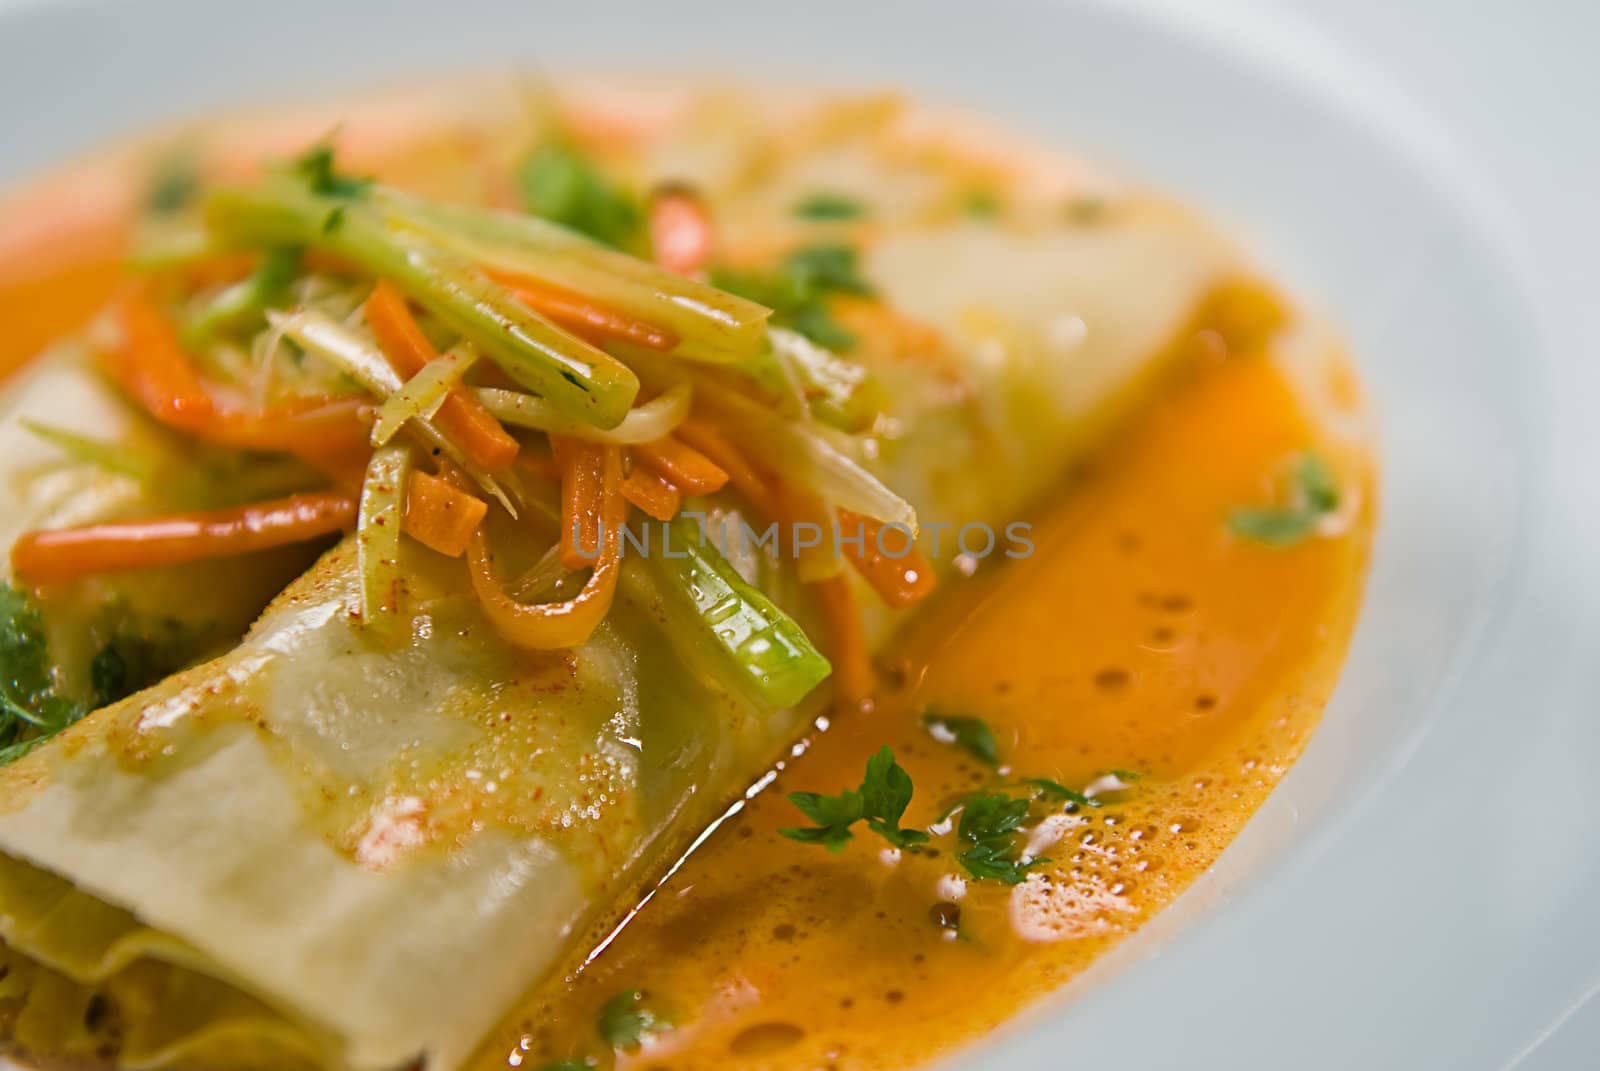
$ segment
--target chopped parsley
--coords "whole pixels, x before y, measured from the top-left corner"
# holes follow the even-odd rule
[[[95,709],[118,701],[159,682],[191,662],[190,652],[195,645],[195,637],[174,619],[166,619],[147,629],[137,629],[128,622],[115,629],[90,662],[89,673],[91,692],[89,707]]]
[[[964,215],[977,219],[992,219],[1000,215],[1003,206],[1000,197],[995,191],[985,188],[977,188],[966,192],[960,203],[960,210]]]
[[[969,846],[959,857],[960,863],[973,878],[997,880],[1007,885],[1016,885],[1024,880],[1027,871],[1048,861],[1044,857],[1021,861],[1022,846],[1016,835],[1028,816],[1030,801],[1025,798],[1015,798],[998,793],[973,796],[964,804],[957,830],[959,840]]]
[[[364,196],[373,183],[371,178],[353,176],[339,173],[335,166],[335,151],[331,145],[325,142],[313,146],[294,160],[293,172],[305,180],[312,192],[326,196],[344,199],[353,199]],[[325,222],[324,231],[334,229]]]
[[[869,759],[861,786],[833,796],[807,792],[790,793],[787,799],[815,824],[811,827],[784,828],[779,831],[783,836],[801,843],[822,844],[832,852],[839,852],[853,837],[851,827],[864,820],[868,828],[897,848],[907,849],[928,841],[928,835],[920,830],[901,828],[899,823],[913,795],[913,784],[909,775],[896,761],[890,748],[885,746]]]
[[[88,709],[84,704],[57,694],[41,615],[23,594],[7,584],[0,584],[0,764],[11,762],[84,716]]]
[[[1341,495],[1330,466],[1318,454],[1306,452],[1292,460],[1286,505],[1270,507],[1238,507],[1230,511],[1227,520],[1228,527],[1236,535],[1274,546],[1288,546],[1312,536],[1321,520],[1338,509]]]
[[[518,166],[516,177],[525,208],[531,213],[555,221],[605,244],[619,249],[637,247],[643,235],[644,214],[637,200],[607,178],[587,157],[566,143],[553,141],[539,146],[525,156]]]
[[[638,989],[628,989],[616,995],[601,1008],[597,1021],[598,1030],[605,1043],[615,1049],[635,1049],[654,1036],[671,1028],[671,1021],[646,1003],[646,995]],[[569,1066],[583,1067],[588,1065],[580,1062],[568,1061]]]
[[[1056,781],[1046,778],[1026,778],[1021,783],[1035,792],[1036,798],[1062,802],[1069,802],[1081,807],[1099,807],[1103,805],[1101,801],[1076,790],[1071,789]]]
[[[876,291],[858,271],[858,253],[852,246],[828,243],[797,248],[785,256],[776,269],[766,272],[713,267],[709,277],[712,285],[774,309],[773,324],[793,329],[819,345],[834,351],[845,351],[856,345],[856,336],[833,318],[828,307],[829,298],[841,294],[869,297]]]
[[[823,192],[819,192],[804,198],[794,206],[793,213],[799,218],[816,221],[845,221],[859,219],[867,214],[866,208],[859,200],[843,195]]]
[[[985,722],[975,717],[945,715],[934,712],[927,712],[921,718],[922,725],[934,739],[942,743],[958,746],[992,768],[1000,763],[999,749],[992,730]]]
[[[161,161],[152,176],[144,198],[145,208],[156,215],[171,215],[181,212],[192,204],[200,189],[201,181],[199,169],[192,155],[186,152],[175,152]]]

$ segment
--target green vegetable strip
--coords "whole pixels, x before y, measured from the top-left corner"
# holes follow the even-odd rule
[[[405,446],[392,444],[380,448],[373,454],[362,485],[357,533],[357,553],[360,578],[361,618],[365,625],[383,631],[389,630],[397,620],[404,579],[399,560],[405,489],[411,471],[411,454]]]
[[[831,673],[831,664],[814,647],[802,629],[762,593],[744,581],[714,545],[704,540],[696,520],[681,516],[664,530],[669,533],[671,558],[652,546],[648,564],[668,610],[669,631],[695,636],[696,646],[711,655],[720,680],[768,709],[792,708]]]
[[[572,419],[603,428],[615,427],[626,415],[639,388],[636,376],[617,360],[548,323],[482,274],[471,262],[383,219],[365,199],[339,199],[314,193],[290,177],[274,177],[252,186],[225,186],[212,191],[207,202],[207,222],[232,241],[261,245],[303,245],[321,248],[352,261],[372,275],[388,279],[451,328],[480,346],[484,353],[522,386],[541,395]]]
[[[785,361],[800,385],[813,415],[825,424],[852,433],[868,430],[883,407],[884,400],[881,388],[864,366],[841,358],[796,332],[774,327],[770,332],[774,360]]]
[[[625,543],[620,593],[634,604],[653,609],[659,603],[664,609],[662,629],[667,641],[716,681],[766,711],[779,710],[794,706],[832,673],[831,663],[814,647],[801,626],[756,588],[746,582],[713,544],[702,539],[698,523],[682,515],[666,527],[670,557],[663,551],[659,537],[664,528],[653,522],[647,527],[652,541],[647,558],[631,543]],[[553,492],[532,484],[523,498],[532,518],[545,522],[554,537],[560,526],[560,507]]]
[[[269,251],[257,269],[247,278],[223,290],[183,324],[182,338],[187,348],[194,350],[202,349],[219,334],[260,326],[267,308],[283,304],[299,268],[299,254],[297,250],[281,248]]]
[[[716,363],[745,361],[761,351],[770,310],[754,302],[668,272],[648,262],[599,246],[585,237],[549,221],[533,217],[490,212],[463,206],[436,204],[384,189],[376,198],[397,219],[426,233],[430,238],[475,261],[583,294],[617,311],[665,328],[679,337],[676,356]]]

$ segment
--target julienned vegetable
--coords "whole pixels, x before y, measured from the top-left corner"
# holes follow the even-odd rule
[[[914,548],[915,512],[855,459],[850,434],[873,426],[879,397],[865,370],[791,331],[768,328],[769,309],[684,276],[702,269],[715,238],[709,207],[689,189],[663,191],[639,223],[662,248],[664,268],[610,249],[553,221],[431,202],[338,172],[330,149],[322,145],[260,181],[202,192],[203,230],[181,259],[152,265],[159,278],[123,297],[102,367],[139,406],[172,431],[222,447],[294,454],[308,463],[304,485],[275,500],[189,514],[129,519],[23,536],[12,553],[15,572],[30,584],[62,581],[96,572],[177,564],[354,531],[359,569],[359,617],[374,638],[401,638],[411,540],[434,553],[465,559],[462,579],[505,639],[529,649],[582,645],[620,597],[652,608],[684,662],[729,692],[765,710],[794,706],[832,673],[844,700],[864,703],[873,687],[857,602],[838,556],[780,540],[827,629],[832,662],[779,606],[740,575],[683,511],[687,501],[729,490],[738,508],[767,523],[840,521],[873,543],[846,552],[888,606],[908,606],[932,587],[932,567]],[[782,294],[792,315],[834,293],[869,294],[850,249],[830,246],[797,250],[784,261]],[[80,459],[153,485],[169,479],[115,446],[49,437]],[[495,543],[532,537],[554,543],[531,574],[509,578]],[[624,556],[623,525],[632,509],[663,523],[658,547]],[[570,198],[556,216],[592,231],[596,217]],[[907,553],[885,554],[875,546],[899,536]],[[566,594],[553,602],[526,601],[554,589]]]
[[[693,638],[692,645],[706,654],[713,665],[721,664],[714,676],[768,709],[793,706],[830,674],[830,663],[815,649],[801,628],[758,590],[743,580],[692,519],[680,517],[665,532],[673,555],[651,555],[648,567],[663,598],[671,627]]]
[[[252,186],[219,187],[207,197],[207,223],[223,235],[246,244],[295,244],[319,248],[346,258],[377,277],[387,279],[478,346],[519,384],[544,396],[573,419],[611,428],[624,418],[638,388],[637,378],[617,360],[539,317],[468,260],[386,220],[375,205],[363,200],[342,201],[315,193],[290,177],[272,177]]]
[[[671,352],[679,356],[719,363],[735,363],[749,359],[763,347],[770,310],[760,304],[591,243],[587,238],[546,220],[431,202],[388,190],[379,190],[376,200],[398,220],[487,268],[541,280],[557,288],[579,292],[616,311],[666,329],[680,339]]]

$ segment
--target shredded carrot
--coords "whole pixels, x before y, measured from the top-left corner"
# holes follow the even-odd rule
[[[454,441],[471,461],[490,472],[504,469],[515,459],[520,445],[465,387],[457,385],[447,396],[435,415],[439,428]],[[367,319],[385,355],[403,377],[414,376],[439,355],[410,312],[404,297],[392,283],[382,280],[374,289],[365,306]]]
[[[635,445],[632,449],[633,457],[646,467],[664,477],[685,494],[696,495],[713,493],[728,483],[729,474],[704,454],[680,439],[670,434],[652,442]]]
[[[404,530],[419,542],[433,550],[451,557],[460,557],[469,546],[472,535],[479,527],[487,513],[487,505],[484,501],[453,486],[447,481],[423,472],[413,472],[407,484],[404,523]]]
[[[842,574],[808,586],[815,595],[829,634],[828,655],[832,663],[835,693],[838,700],[854,708],[864,708],[871,702],[873,693],[873,676],[859,610],[847,576]]]
[[[669,271],[686,276],[695,274],[705,267],[712,255],[714,236],[708,209],[704,201],[693,191],[679,184],[661,189],[652,197],[649,208],[649,232],[655,260]]]
[[[885,530],[880,522],[840,508],[838,514],[841,531],[840,546],[862,576],[890,608],[901,609],[918,601],[934,590],[936,579],[931,564],[915,545],[908,531]],[[860,544],[855,543],[859,534]]]
[[[676,335],[665,328],[627,316],[580,295],[554,287],[543,281],[490,268],[486,273],[511,291],[518,300],[556,325],[593,343],[599,343],[609,339],[627,342],[658,351],[670,351],[679,341]]]
[[[777,509],[772,491],[773,481],[757,470],[719,429],[699,417],[689,417],[674,430],[675,436],[700,452],[726,473],[729,482],[759,515],[770,520],[777,519]]]
[[[585,642],[608,613],[613,600],[621,565],[621,528],[627,506],[621,494],[621,448],[609,445],[602,447],[600,498],[603,536],[598,557],[584,563],[595,567],[584,587],[573,599],[560,603],[531,605],[517,602],[506,593],[496,575],[487,539],[481,527],[473,534],[468,554],[471,582],[489,620],[508,642],[524,648],[545,650],[575,647]]]
[[[622,493],[625,499],[653,518],[662,521],[668,521],[675,517],[680,509],[682,496],[678,488],[657,474],[635,464],[624,479],[622,485]]]
[[[843,565],[834,542],[834,524],[826,506],[820,499],[790,483],[780,480],[775,483],[774,496],[779,524],[778,549],[781,556],[795,563],[800,580],[810,583],[842,575]]]
[[[559,548],[560,560],[567,569],[576,570],[592,565],[603,544],[602,519],[604,465],[609,449],[601,444],[560,435],[550,435],[550,441],[561,476],[562,502]]]
[[[124,347],[103,357],[108,370],[122,388],[161,423],[186,431],[196,431],[211,424],[214,413],[213,397],[180,346],[175,330],[143,291],[133,291],[122,298],[119,309],[124,335]]]
[[[12,548],[12,566],[17,574],[37,583],[68,580],[88,574],[182,564],[203,559],[232,556],[308,540],[353,527],[358,512],[355,498],[339,492],[316,492],[239,507],[26,533]]]
[[[195,434],[211,442],[244,449],[297,453],[312,452],[365,452],[370,449],[368,438],[375,411],[370,402],[362,398],[308,398],[282,403],[255,411],[243,411],[220,407],[215,410],[216,419]]]
[[[200,376],[181,347],[175,328],[144,293],[136,291],[122,297],[120,308],[125,341],[121,349],[101,355],[103,364],[114,380],[158,422],[210,443],[244,449],[288,452],[313,460],[319,456],[364,453],[373,412],[367,403],[357,398],[305,398],[253,410],[225,400],[223,391]]]

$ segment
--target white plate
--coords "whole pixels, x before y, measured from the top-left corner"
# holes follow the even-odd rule
[[[1600,557],[1590,548],[1600,530],[1595,244],[1600,148],[1593,131],[1600,76],[1588,53],[1600,35],[1595,6],[1491,9],[1430,0],[1398,9],[1375,0],[1199,14],[1186,5],[997,0],[783,5],[686,0],[542,4],[521,0],[249,0],[0,0],[0,184],[58,157],[154,120],[437,70],[523,63],[893,84],[988,111],[1181,193],[1245,237],[1271,269],[1345,330],[1379,409],[1384,513],[1368,600],[1346,675],[1310,751],[1215,870],[1189,895],[1073,989],[957,1059],[957,1063],[1013,1067],[1472,1068],[1595,1066],[1600,1015],[1584,1003],[1600,986],[1600,926],[1592,902],[1600,821]]]

